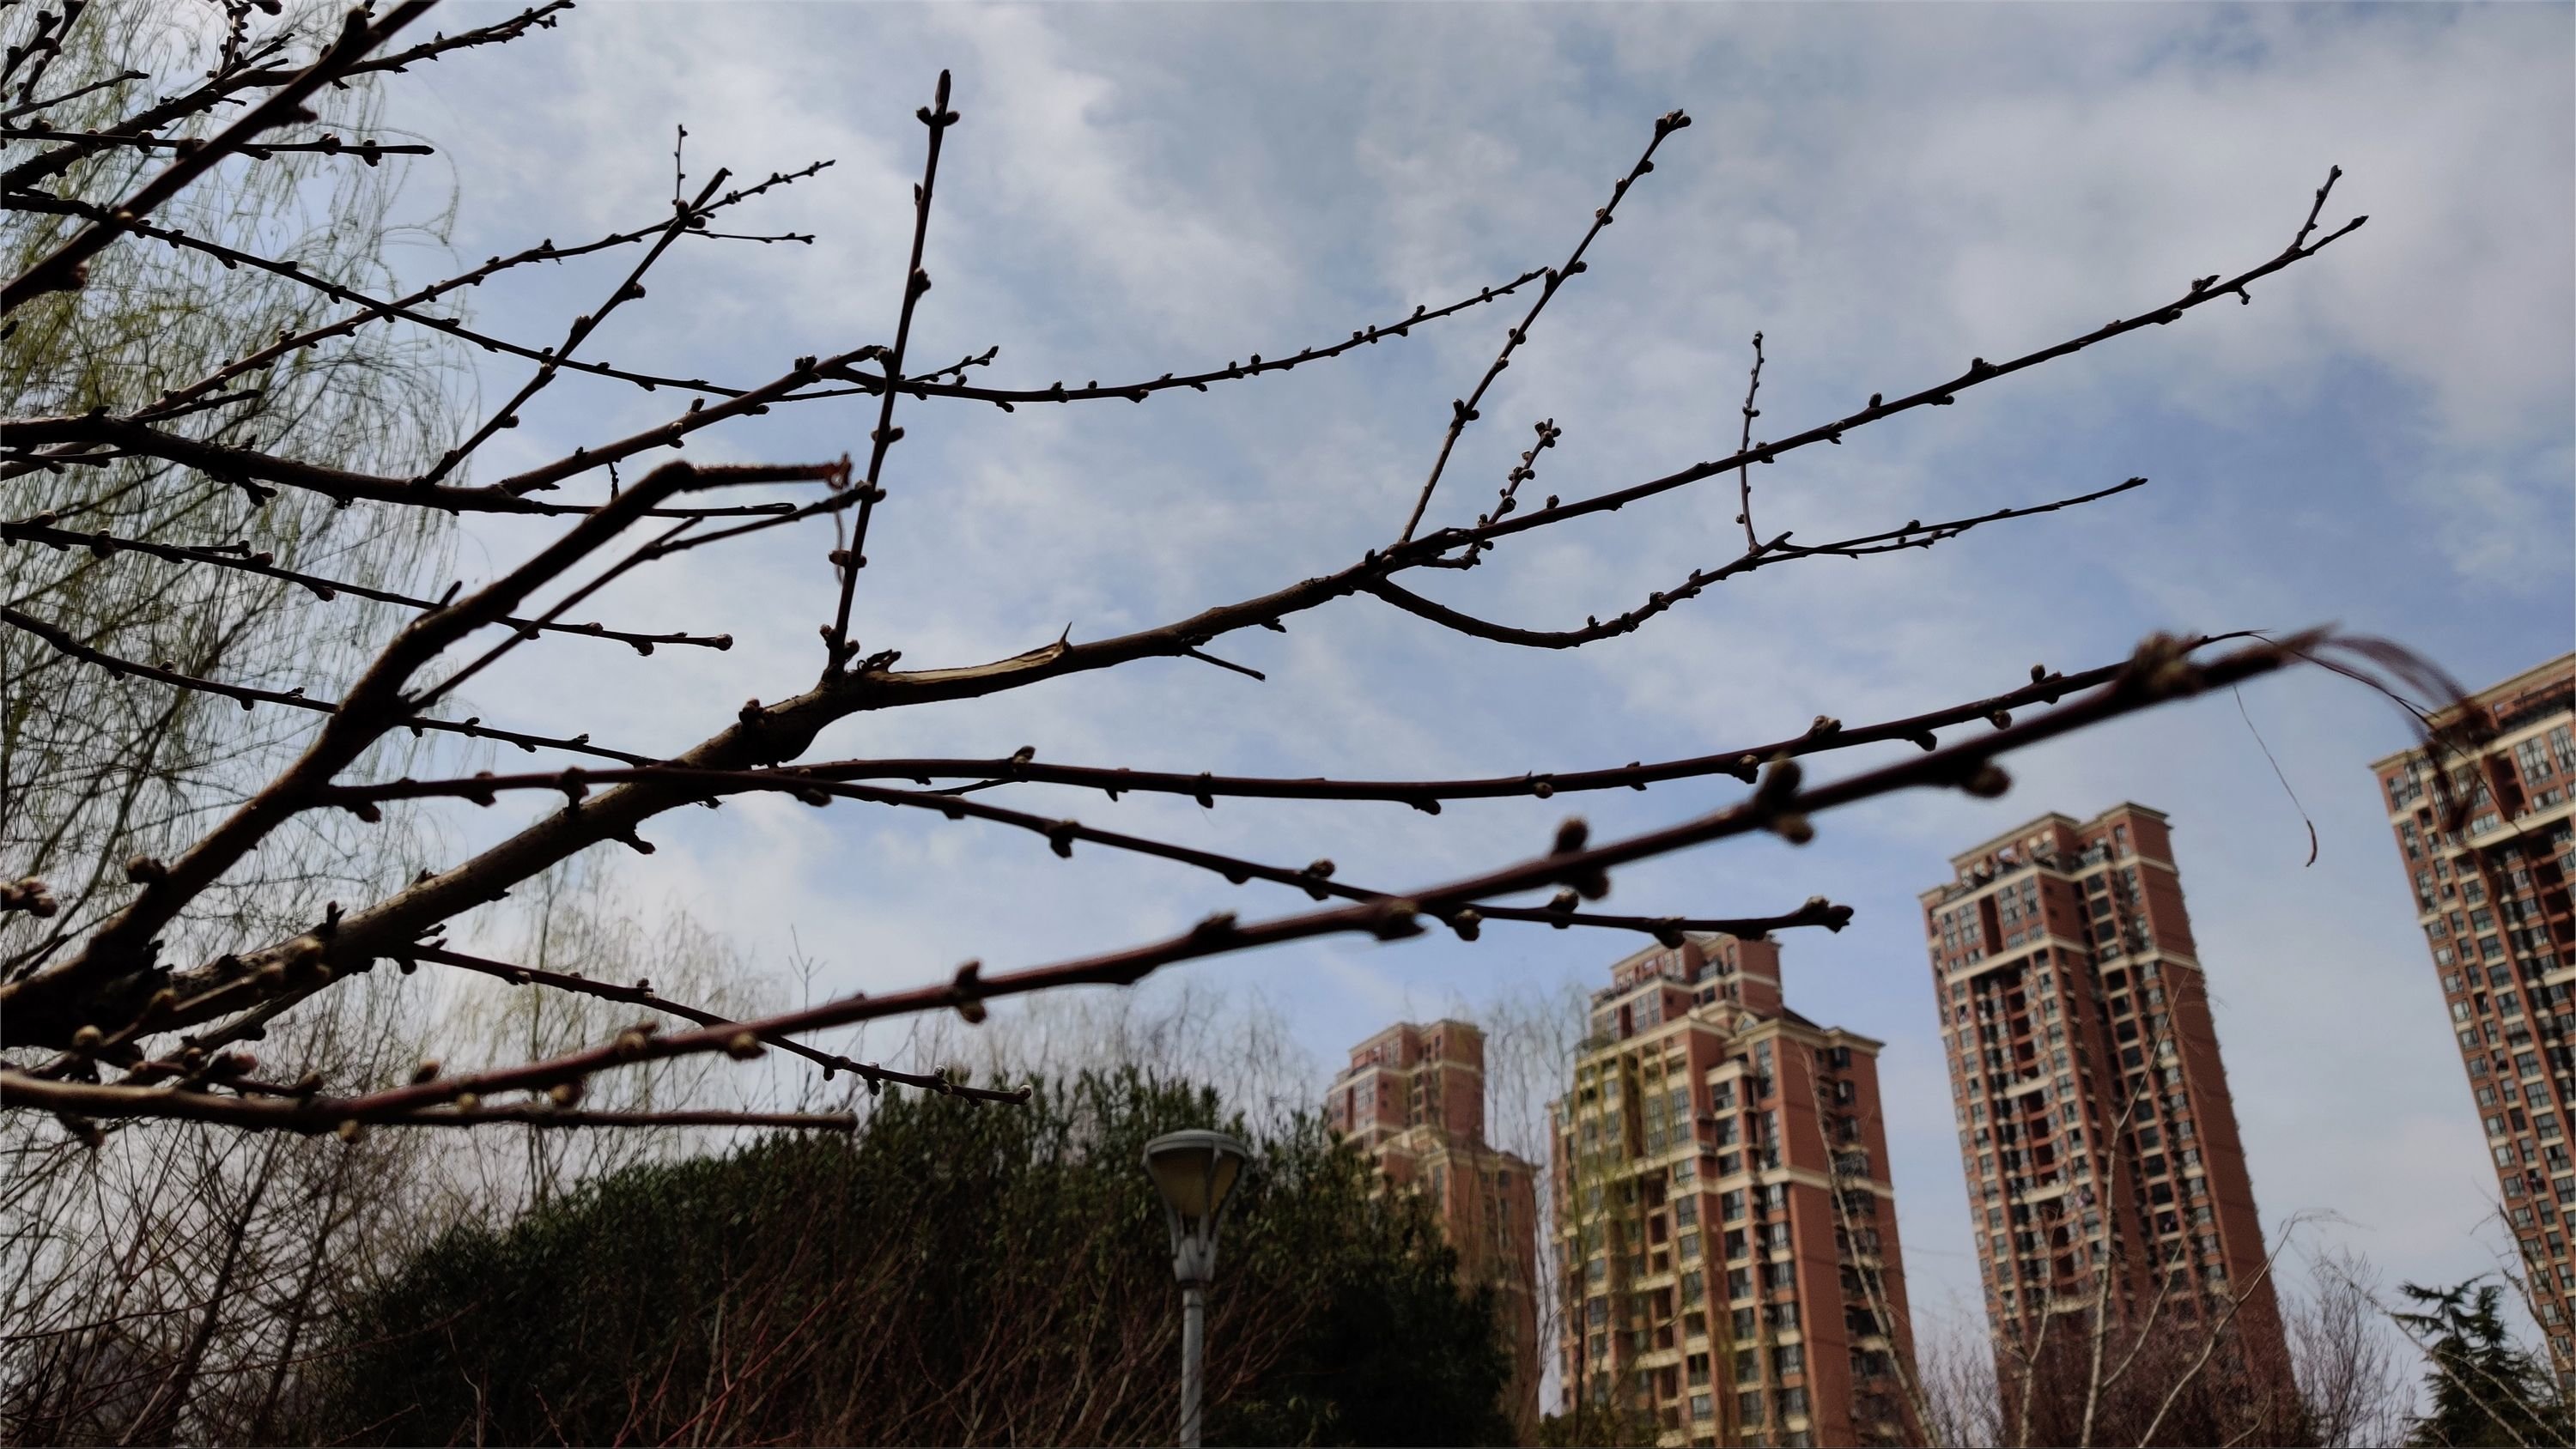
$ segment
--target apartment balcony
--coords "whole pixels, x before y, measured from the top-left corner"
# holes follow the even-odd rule
[[[1680,1366],[1683,1361],[1683,1350],[1677,1345],[1660,1346],[1636,1355],[1629,1360],[1630,1367],[1637,1370],[1652,1370]]]
[[[2483,818],[2472,822],[2468,831],[2470,837],[2483,843],[2501,835],[2534,832],[2576,815],[2576,796],[2539,809],[2528,809],[2510,819]]]
[[[2036,1180],[2031,1186],[2009,1194],[2009,1201],[2018,1204],[2036,1204],[2053,1201],[2065,1197],[2071,1186],[2063,1177],[2051,1175]]]
[[[1658,1254],[1666,1261],[1646,1272],[1631,1275],[1628,1286],[1631,1291],[1639,1292],[1650,1291],[1658,1288],[1678,1286],[1679,1268],[1670,1262],[1668,1254]]]
[[[1850,1336],[1847,1341],[1850,1348],[1857,1350],[1870,1351],[1893,1352],[1895,1348],[1894,1340],[1882,1331]]]

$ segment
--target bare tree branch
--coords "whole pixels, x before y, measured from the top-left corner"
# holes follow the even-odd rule
[[[345,673],[243,674],[222,650],[140,645],[68,587],[0,598],[0,642],[136,711],[199,695],[315,719],[289,736],[300,752],[219,802],[167,813],[177,849],[107,877],[54,890],[30,870],[0,889],[11,931],[53,911],[0,984],[0,1047],[51,1051],[43,1066],[0,1069],[6,1105],[100,1120],[159,1118],[309,1131],[393,1124],[847,1125],[829,1114],[615,1113],[577,1106],[585,1079],[613,1068],[782,1047],[866,1081],[1008,1101],[1013,1096],[796,1045],[792,1034],[939,1009],[980,1020],[988,999],[1140,979],[1165,965],[1332,934],[1416,935],[1425,916],[1472,940],[1487,920],[1647,933],[1841,928],[1851,911],[1818,895],[1790,912],[1726,917],[1593,911],[1615,868],[1710,841],[1766,832],[1804,842],[1814,813],[1920,786],[1998,793],[2003,752],[2309,657],[2420,687],[2402,653],[2303,634],[2194,662],[2206,640],[2151,639],[2126,663],[2066,676],[2035,667],[2026,687],[1856,729],[1825,716],[1791,739],[1651,763],[1463,779],[1279,778],[1002,759],[802,760],[827,726],[879,711],[972,700],[1151,659],[1189,659],[1265,679],[1218,640],[1362,593],[1459,633],[1533,647],[1565,649],[1622,635],[1737,573],[1822,556],[1862,559],[2113,496],[2142,483],[1808,544],[1754,527],[1750,467],[2184,313],[2308,258],[2362,223],[2319,229],[2334,174],[2281,254],[2125,320],[1767,442],[1759,439],[1760,333],[1732,456],[1524,509],[1520,495],[1561,432],[1549,418],[1474,524],[1421,531],[1455,447],[1538,320],[1687,114],[1668,112],[1562,264],[1293,353],[1129,382],[987,386],[998,345],[924,372],[911,360],[942,151],[959,119],[946,72],[918,117],[929,130],[892,340],[797,362],[756,387],[579,356],[684,237],[808,242],[809,235],[712,219],[821,171],[828,161],[729,190],[726,170],[691,190],[675,143],[670,214],[569,248],[544,240],[422,285],[334,271],[159,211],[224,157],[266,159],[251,176],[292,176],[314,156],[419,155],[362,117],[318,137],[281,130],[319,90],[552,27],[561,2],[394,52],[385,43],[426,4],[355,14],[320,47],[293,24],[262,28],[246,3],[229,5],[207,69],[135,108],[86,84],[39,103],[36,86],[77,16],[70,7],[9,64],[17,95],[0,132],[50,147],[0,174],[10,204],[70,231],[10,283],[0,311],[78,282],[82,262],[129,235],[153,261],[232,272],[298,300],[290,323],[226,341],[215,362],[109,404],[69,391],[8,422],[0,476],[78,490],[0,526],[0,543],[92,554],[64,562],[72,583],[178,576],[327,602],[344,597],[405,610]],[[1229,579],[1211,607],[1102,639],[1062,633],[1016,655],[961,667],[901,670],[898,648],[861,649],[855,595],[903,406],[1144,400],[1331,360],[1510,295],[1528,302],[1476,383],[1452,404],[1439,449],[1395,543],[1308,578],[1258,590]],[[561,971],[464,955],[436,939],[450,922],[608,841],[649,851],[640,829],[665,812],[752,791],[933,812],[1037,836],[1061,856],[1084,844],[1297,890],[1326,906],[1249,925],[1221,915],[1178,937],[988,976],[970,964],[939,985],[742,1017]],[[433,707],[534,637],[585,633],[653,654],[663,644],[728,648],[731,632],[613,630],[568,612],[646,565],[827,520],[840,540],[821,676],[799,694],[744,704],[696,745],[667,759],[430,716]],[[1403,894],[1338,879],[1329,859],[1300,868],[1099,827],[1006,803],[1005,786],[1046,785],[1191,797],[1397,803],[1435,815],[1446,800],[1535,798],[1725,775],[1754,786],[1734,807],[1600,846],[1570,822],[1544,856]],[[624,1033],[606,1046],[529,1041],[526,1062],[347,1096],[324,1095],[312,1073],[216,1071],[230,1043],[257,1039],[382,959],[425,961],[682,1016],[692,1030]],[[1745,551],[1614,618],[1553,632],[1489,623],[1406,588],[1411,570],[1474,567],[1503,539],[1622,506],[1736,471]],[[462,439],[372,456],[254,435],[270,388],[324,344],[400,335],[525,359],[530,373]],[[261,927],[199,928],[206,901],[287,832],[342,830],[400,801],[495,800],[518,791],[560,792],[565,804],[447,868],[322,907],[282,893]],[[477,512],[557,524],[526,559],[476,590],[318,573],[310,555],[262,553],[240,518],[298,506],[398,522]],[[876,402],[866,462],[651,468],[629,484],[616,468],[785,404],[854,396]],[[692,395],[664,421],[484,483],[464,477],[477,451],[527,418],[566,373]],[[537,346],[473,324],[458,308],[487,279],[636,246],[601,303]],[[470,761],[393,762],[378,751],[404,729],[604,756],[625,768],[466,776]],[[1804,785],[1798,757],[1903,739],[1926,753],[1824,785]],[[115,499],[156,496],[172,478],[197,490],[174,530],[124,527]],[[134,767],[113,759],[48,760],[93,797],[114,791]],[[825,484],[740,505],[684,498],[719,486]],[[178,158],[139,188],[81,159]],[[605,471],[605,497],[543,503],[532,496]],[[87,130],[47,109],[83,96],[113,123]],[[484,1105],[480,1097],[525,1092],[549,1104]],[[1939,730],[1990,726],[1943,748]]]
[[[605,1000],[638,1005],[714,1028],[738,1025],[726,1017],[658,995],[646,981],[629,986],[475,956],[440,946],[421,944],[407,953],[413,958],[472,970],[515,984],[533,984]],[[818,1050],[778,1035],[763,1036],[759,1040],[822,1065],[827,1079],[836,1072],[847,1072],[867,1082],[909,1086],[980,1101],[1017,1102],[1026,1100],[1026,1089],[1004,1090],[977,1088],[955,1083],[944,1076],[900,1071]]]
[[[1550,855],[1414,893],[1247,925],[1228,914],[1214,915],[1182,935],[1117,952],[987,977],[971,962],[944,985],[842,1000],[729,1027],[628,1041],[544,1062],[349,1099],[317,1099],[306,1108],[318,1121],[394,1119],[462,1092],[549,1090],[628,1062],[710,1051],[757,1053],[760,1035],[812,1030],[945,1008],[979,1020],[988,1000],[1080,985],[1131,985],[1163,966],[1323,935],[1358,933],[1394,940],[1421,933],[1423,913],[1439,917],[1494,897],[1554,885],[1600,890],[1610,868],[1720,839],[1768,831],[1796,843],[1812,838],[1811,815],[1893,792],[1930,786],[1999,794],[2009,782],[1992,760],[2008,751],[2170,700],[2271,672],[2292,659],[2288,644],[2252,646],[2197,666],[2183,659],[2175,639],[2149,639],[2120,679],[2086,697],[1982,738],[1830,784],[1806,789],[1795,761],[1776,761],[1747,801],[1688,822],[1594,847],[1577,822],[1568,824]],[[298,939],[292,958],[274,961],[276,984],[320,970],[327,977],[334,953],[390,954],[392,945],[370,942],[354,917]],[[213,1005],[259,983],[264,964],[244,973],[237,961],[205,981],[203,994],[157,1003],[165,1026],[205,1018]],[[184,1104],[136,1099],[120,1114],[186,1115]],[[2304,635],[2297,647],[2320,649],[2325,636]],[[0,1103],[19,1077],[0,1078]]]

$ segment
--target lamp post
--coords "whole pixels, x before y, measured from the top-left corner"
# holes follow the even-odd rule
[[[1182,1290],[1184,1314],[1181,1423],[1178,1443],[1182,1449],[1200,1449],[1200,1408],[1206,1288],[1214,1272],[1218,1228],[1227,1201],[1249,1155],[1245,1145],[1230,1136],[1210,1130],[1194,1129],[1165,1134],[1150,1141],[1144,1149],[1144,1165],[1164,1202],[1173,1250],[1175,1276]]]

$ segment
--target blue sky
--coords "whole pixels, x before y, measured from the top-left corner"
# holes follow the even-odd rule
[[[1610,765],[1907,713],[2121,657],[2145,632],[2336,624],[2406,642],[2477,685],[2572,647],[2572,16],[2568,7],[899,7],[635,4],[587,6],[558,31],[438,64],[396,88],[394,118],[439,143],[463,184],[455,247],[466,258],[641,223],[668,206],[671,126],[686,123],[692,176],[838,162],[731,228],[818,232],[819,245],[683,247],[590,351],[620,364],[749,380],[890,335],[932,77],[957,77],[915,356],[1002,350],[988,375],[1013,384],[1144,377],[1327,341],[1560,259],[1668,108],[1692,113],[1502,380],[1452,465],[1434,521],[1472,519],[1541,417],[1565,429],[1533,488],[1577,497],[1732,450],[1752,332],[1765,332],[1764,430],[1772,436],[2169,300],[2192,277],[2251,266],[2288,242],[2329,164],[2346,169],[2325,219],[2370,213],[2367,228],[2230,304],[1797,455],[1758,475],[1760,521],[1816,538],[2154,479],[2145,491],[1880,561],[1822,560],[1733,581],[1634,635],[1567,655],[1510,650],[1355,601],[1223,645],[1268,684],[1184,660],[837,727],[817,754],[1007,754],[1196,770],[1402,776]],[[2408,740],[2399,715],[2350,684],[2316,673],[2264,682],[2243,699],[2323,838],[2319,861],[2233,700],[2210,698],[2024,755],[2003,801],[1910,797],[1826,818],[1816,843],[1708,850],[1622,873],[1611,904],[1650,913],[1768,912],[1821,892],[1858,908],[1849,931],[1791,937],[1784,965],[1799,1010],[1878,1036],[1916,1302],[1975,1290],[1915,898],[1954,852],[2034,815],[2138,800],[2169,812],[2264,1214],[2317,1211],[2392,1278],[2455,1279],[2487,1267],[2490,1173],[2366,764]],[[1491,308],[1324,365],[1213,390],[1059,409],[907,404],[855,611],[859,638],[925,667],[1151,624],[1345,563],[1398,528],[1449,414],[1516,316]],[[967,957],[1014,966],[1136,940],[1224,907],[1266,915],[1303,899],[935,819],[747,800],[659,825],[628,878],[775,958],[799,942],[839,990],[931,980]],[[832,596],[822,534],[686,561],[607,595],[596,614],[623,627],[733,631],[733,652],[530,649],[475,694],[495,722],[671,750],[812,679]],[[1259,988],[1327,1072],[1341,1049],[1387,1022],[1598,978],[1625,940],[1497,927],[1480,943],[1322,944],[1188,969],[1194,981]],[[1029,787],[1029,807],[1401,887],[1541,847],[1566,801],[1413,811],[1057,797]],[[1562,628],[1735,554],[1732,487],[1707,486],[1526,538],[1425,590],[1505,622]],[[675,400],[568,380],[481,461],[484,477],[658,420]],[[874,409],[852,400],[719,428],[692,457],[797,460],[863,452]],[[478,297],[481,323],[539,344],[614,286],[623,261],[529,273]],[[1726,800],[1726,781],[1578,801],[1598,829],[1662,824]],[[484,523],[460,549],[468,573],[522,556],[533,534]]]

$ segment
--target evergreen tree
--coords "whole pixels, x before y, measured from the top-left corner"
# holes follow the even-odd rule
[[[2411,1443],[2431,1449],[2465,1449],[2469,1446],[2536,1446],[2564,1444],[2576,1437],[2576,1427],[2536,1357],[2513,1341],[2501,1317],[2502,1286],[2474,1279],[2445,1289],[2404,1283],[2401,1291],[2422,1309],[2393,1315],[2425,1348],[2429,1362],[2426,1379],[2433,1412],[2415,1422]]]

